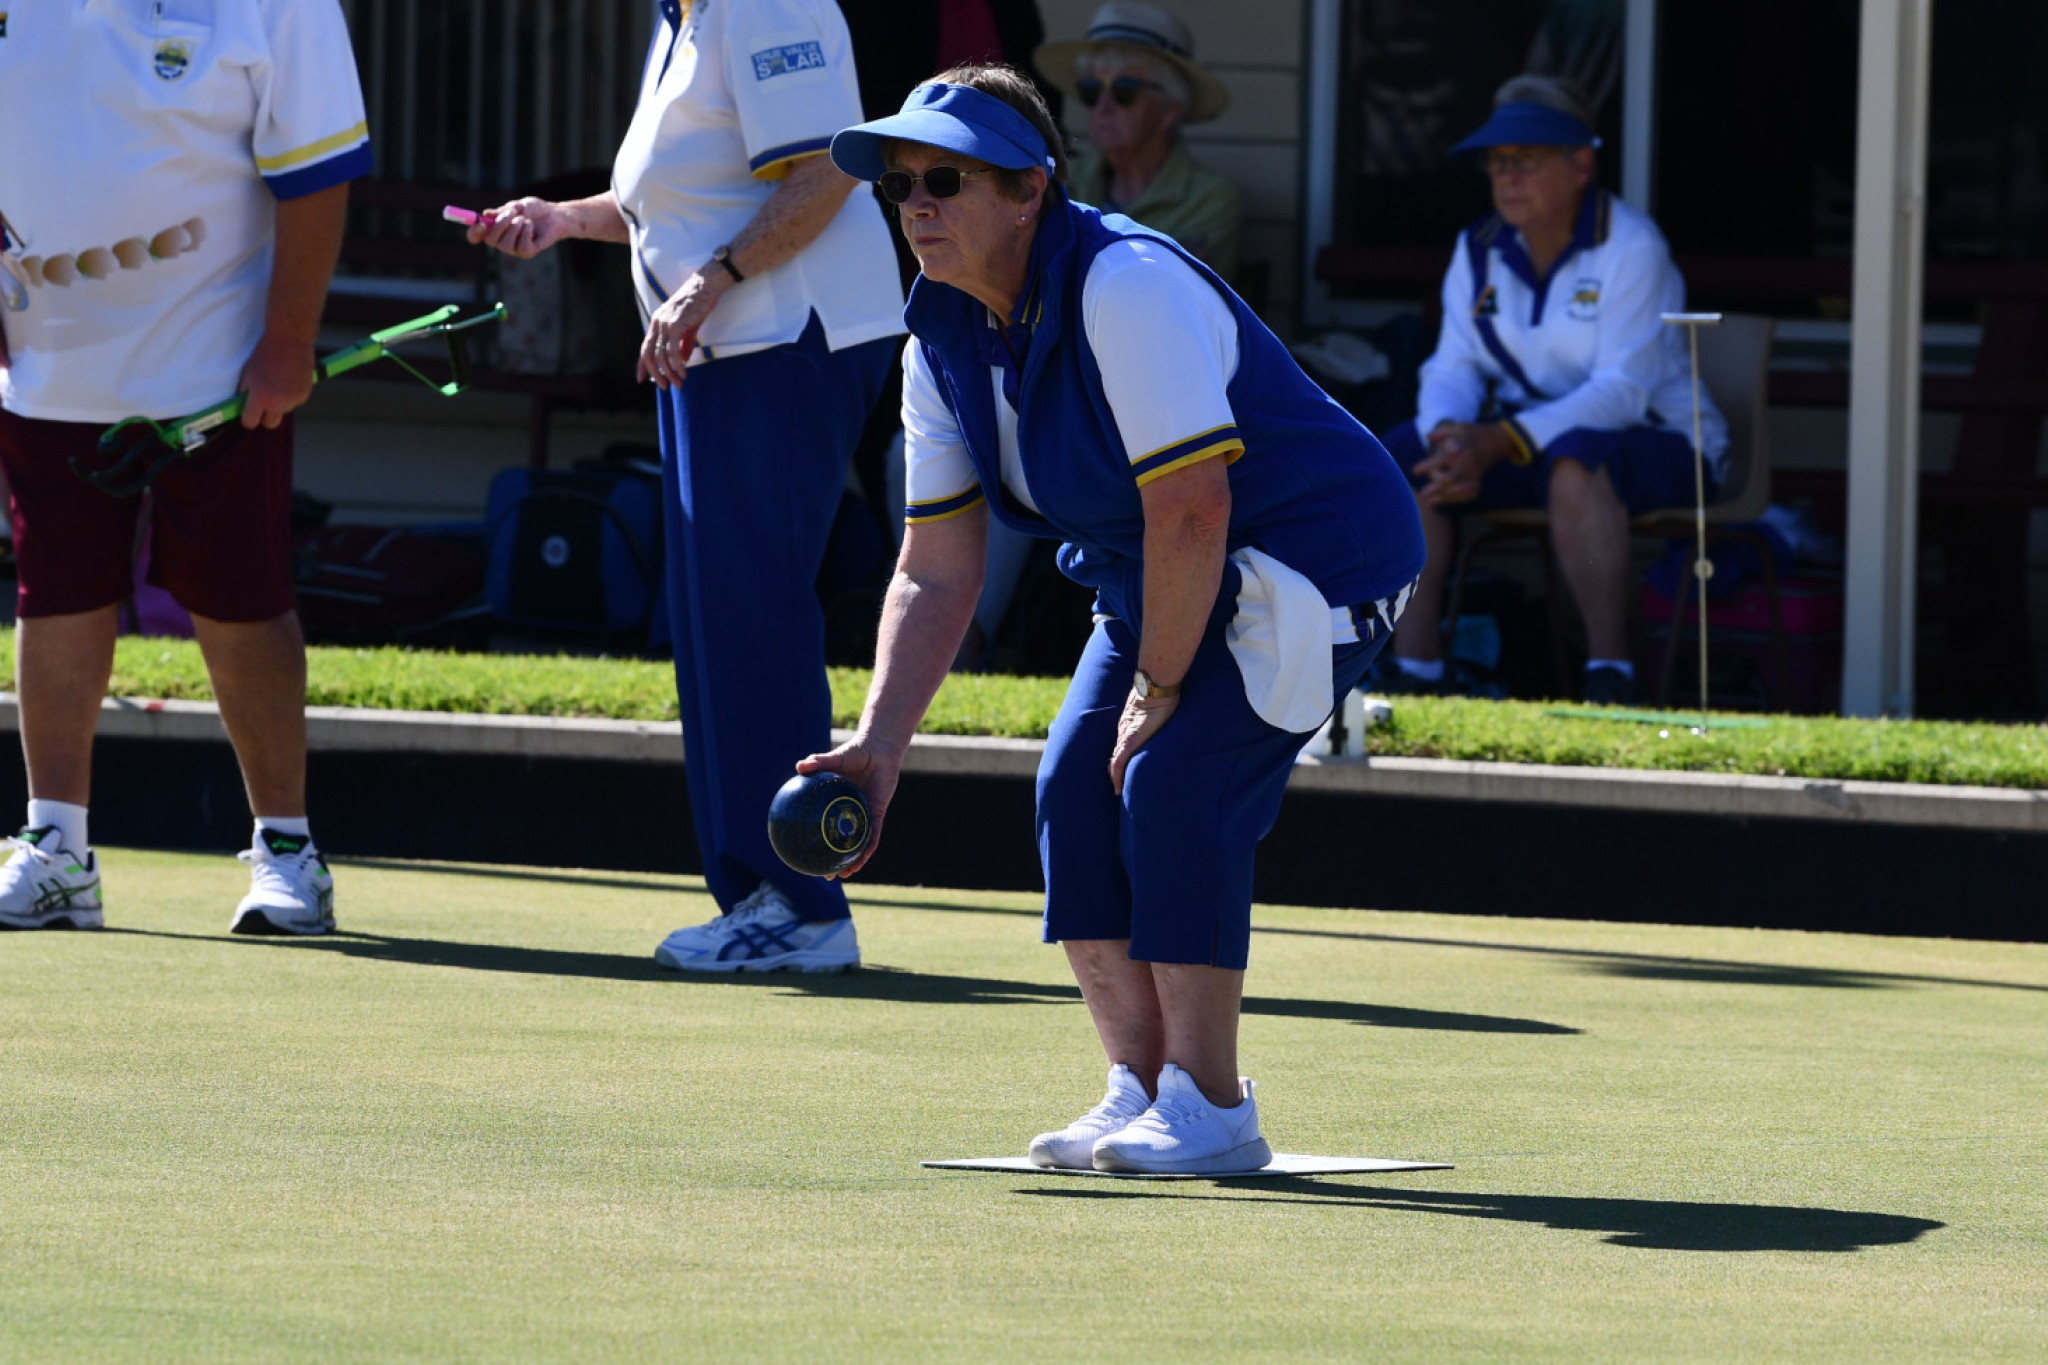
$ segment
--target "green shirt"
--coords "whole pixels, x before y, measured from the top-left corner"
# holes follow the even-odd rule
[[[1198,163],[1181,143],[1177,141],[1164,164],[1134,205],[1114,205],[1109,202],[1110,168],[1098,153],[1079,160],[1072,173],[1073,197],[1107,211],[1119,212],[1168,237],[1216,271],[1226,282],[1236,283],[1243,195],[1232,181]]]

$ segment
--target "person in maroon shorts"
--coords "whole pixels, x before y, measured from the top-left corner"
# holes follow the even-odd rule
[[[111,675],[119,604],[128,594],[139,518],[147,513],[152,539],[150,578],[190,611],[257,824],[247,861],[253,884],[230,924],[235,933],[321,933],[333,928],[332,878],[312,838],[305,805],[305,658],[288,562],[293,411],[311,394],[318,323],[342,234],[348,183],[371,169],[362,101],[338,0],[263,0],[217,12],[210,27],[162,20],[139,34],[124,16],[96,5],[21,9],[0,53],[0,126],[39,130],[0,144],[0,463],[9,484],[19,577],[16,684],[30,798],[27,821],[0,873],[0,927],[97,928],[104,922],[99,870],[86,830],[95,723]],[[148,500],[112,497],[72,473],[71,459],[104,467],[97,437],[123,417],[179,418],[240,392],[248,395],[245,415],[160,475]]]

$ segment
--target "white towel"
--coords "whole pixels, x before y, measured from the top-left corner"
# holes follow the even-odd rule
[[[1236,613],[1226,629],[1226,642],[1238,667],[1250,705],[1259,717],[1279,730],[1304,734],[1316,730],[1334,706],[1333,649],[1340,629],[1348,634],[1353,630],[1349,608],[1331,608],[1318,589],[1300,573],[1262,551],[1247,547],[1230,554],[1242,574]]]

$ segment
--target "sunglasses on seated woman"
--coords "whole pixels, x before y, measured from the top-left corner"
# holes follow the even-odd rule
[[[1117,106],[1127,108],[1134,104],[1142,91],[1163,89],[1158,83],[1131,76],[1119,76],[1107,84],[1097,77],[1080,78],[1076,83],[1076,93],[1084,106],[1091,109],[1099,103],[1106,89]]]
[[[901,171],[890,171],[883,174],[877,182],[883,197],[890,203],[900,205],[908,201],[917,182],[921,179],[934,199],[949,199],[961,193],[965,176],[992,173],[992,168],[966,170],[942,165],[931,167],[920,176]]]

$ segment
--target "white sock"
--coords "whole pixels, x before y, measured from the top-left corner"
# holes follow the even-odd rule
[[[1602,668],[1615,670],[1631,680],[1636,675],[1632,661],[1619,659],[1588,659],[1586,669],[1588,673]]]
[[[1405,676],[1417,678],[1426,681],[1441,681],[1445,673],[1445,661],[1441,658],[1431,661],[1415,660],[1396,654],[1393,658],[1397,667]]]
[[[88,808],[84,805],[58,801],[31,798],[28,802],[26,828],[55,827],[64,847],[73,854],[81,856],[89,852],[88,833]]]
[[[275,833],[303,838],[311,842],[309,817],[271,817],[257,816],[255,822],[255,832],[251,842],[260,842],[263,830],[267,829]]]

